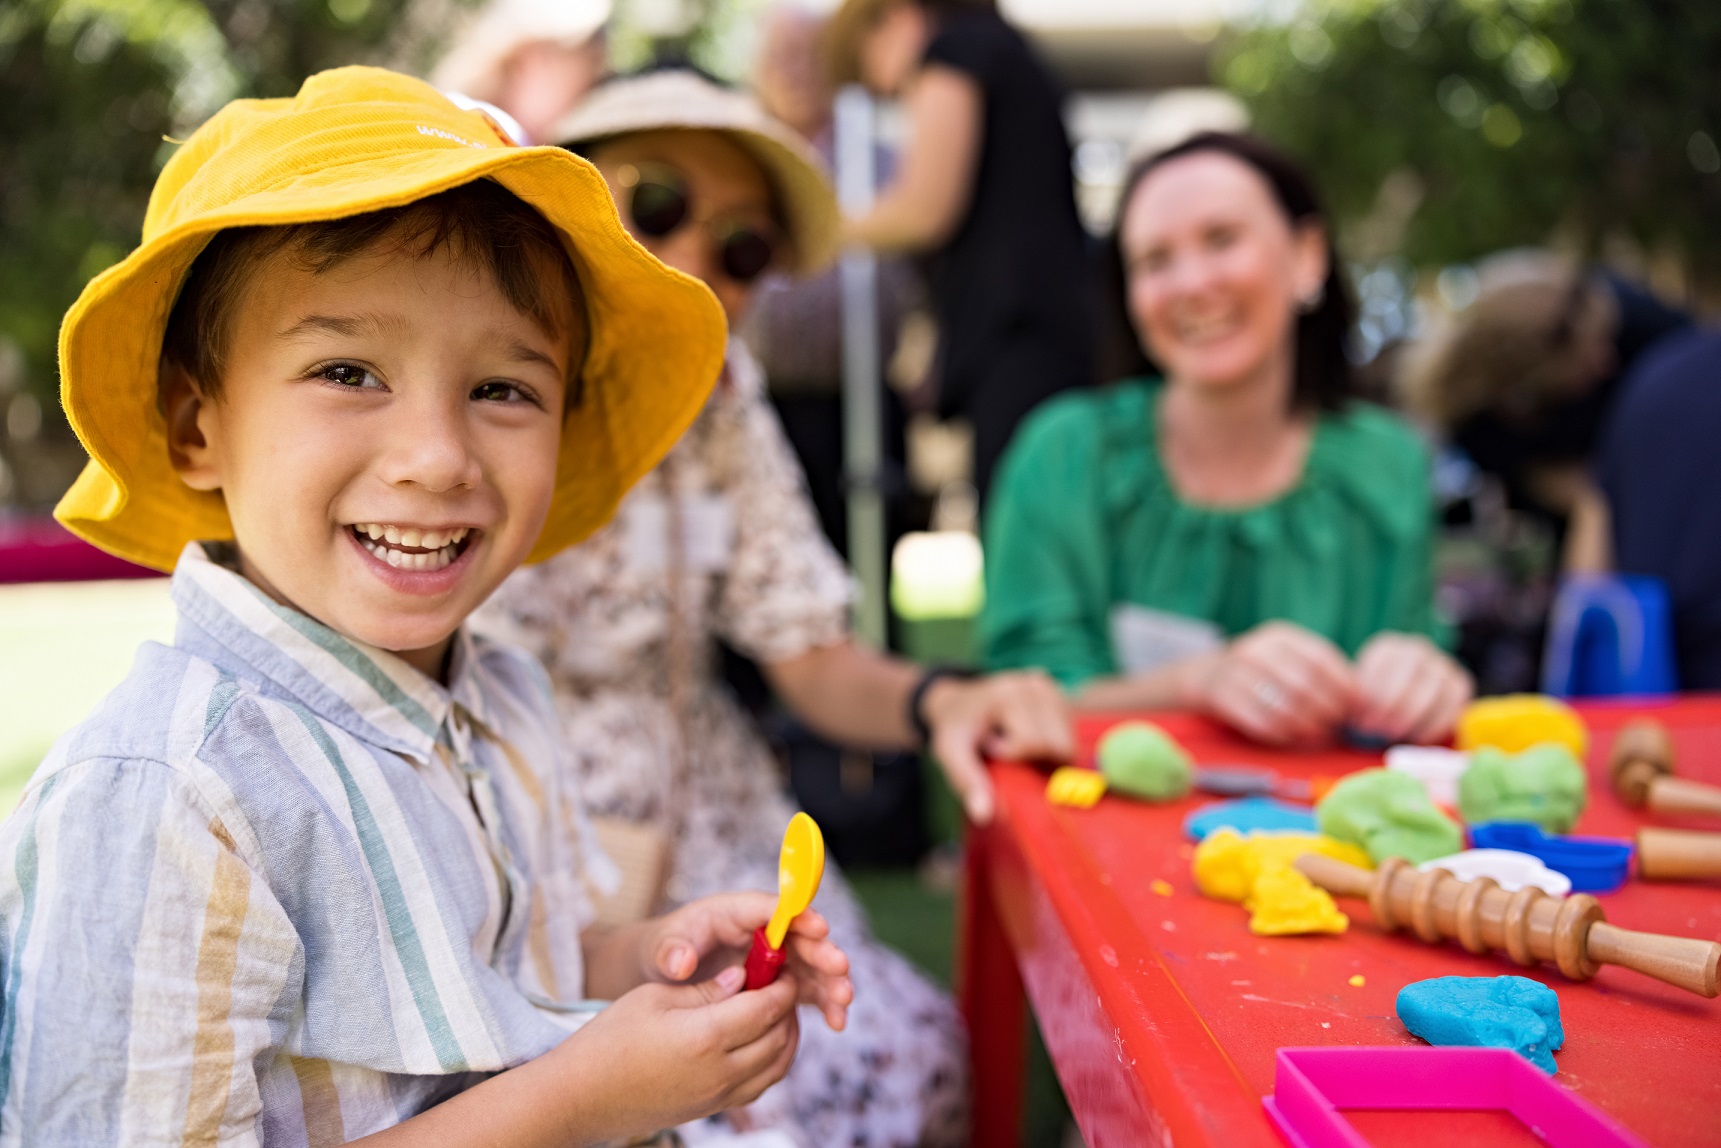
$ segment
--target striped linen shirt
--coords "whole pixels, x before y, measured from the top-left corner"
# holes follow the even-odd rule
[[[129,676],[88,720],[58,741],[0,834],[0,1144],[324,1145],[396,1125],[490,1074],[547,1052],[579,1024],[583,975],[579,935],[591,912],[582,875],[604,867],[566,782],[548,680],[527,654],[459,634],[446,689],[385,652],[361,646],[265,595],[191,545],[171,586],[180,617],[174,646],[144,645]]]

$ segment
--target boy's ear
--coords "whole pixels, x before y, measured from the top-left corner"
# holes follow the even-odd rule
[[[179,364],[163,359],[159,367],[158,392],[160,407],[166,423],[168,446],[171,463],[187,486],[200,491],[220,490],[221,482],[206,431],[206,423],[213,415],[213,406],[189,371]]]

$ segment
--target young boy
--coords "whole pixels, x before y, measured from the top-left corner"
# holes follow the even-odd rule
[[[784,1074],[796,1050],[795,1003],[814,1003],[839,1028],[851,993],[845,960],[814,913],[797,922],[786,976],[765,990],[739,994],[739,955],[773,906],[766,894],[715,896],[627,930],[583,937],[587,857],[544,676],[525,656],[466,636],[462,621],[520,561],[547,556],[596,529],[695,416],[722,361],[722,315],[704,287],[665,269],[624,236],[598,174],[563,151],[514,147],[490,122],[404,76],[355,67],[311,77],[295,98],[230,104],[178,149],[154,190],[140,249],[90,285],[67,317],[61,349],[65,406],[93,461],[57,512],[72,530],[114,552],[173,573],[180,623],[173,648],[145,646],[128,680],[57,746],[0,832],[0,1138],[4,1143],[586,1144],[637,1134],[746,1102]]]

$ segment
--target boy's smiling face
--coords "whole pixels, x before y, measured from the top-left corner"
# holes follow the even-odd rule
[[[387,239],[331,268],[315,272],[287,253],[276,253],[255,270],[233,308],[219,392],[210,400],[181,367],[165,363],[163,391],[175,464],[189,486],[223,492],[245,575],[271,596],[362,642],[396,652],[430,676],[439,678],[452,633],[530,552],[546,519],[554,491],[574,333],[549,331],[513,306],[482,266],[445,246],[419,258]],[[567,326],[584,321],[569,301]]]

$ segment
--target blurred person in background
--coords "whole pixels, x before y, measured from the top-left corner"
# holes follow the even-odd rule
[[[486,608],[491,626],[540,655],[548,669],[588,804],[600,826],[617,821],[650,835],[667,851],[668,879],[652,904],[680,904],[712,886],[775,889],[780,836],[792,810],[772,754],[717,676],[712,646],[719,637],[757,662],[788,709],[833,742],[880,748],[931,748],[975,821],[989,820],[993,802],[980,755],[1067,759],[1073,749],[1063,698],[1044,674],[1013,674],[972,681],[921,669],[854,644],[848,626],[851,579],[817,527],[800,475],[765,396],[760,368],[741,339],[732,337],[725,372],[704,412],[662,465],[630,493],[614,524],[548,562],[517,572]],[[835,254],[840,215],[815,153],[750,99],[684,69],[609,80],[551,134],[590,158],[611,185],[625,225],[655,256],[710,285],[734,325],[746,316],[758,279],[771,265],[816,272]],[[806,1028],[794,1071],[747,1118],[791,1130],[807,1147],[964,1144],[967,1124],[966,1059],[960,1020],[950,999],[875,938],[839,870],[830,866],[815,903],[850,956],[857,999],[841,1039],[825,1040]]]
[[[546,133],[603,77],[607,67],[604,27],[612,12],[612,0],[491,0],[451,39],[452,47],[432,73],[431,82],[440,89],[489,103],[513,118],[531,144],[548,142]]]
[[[1501,482],[1510,507],[1547,524],[1559,546],[1577,504],[1593,494],[1589,465],[1622,379],[1640,355],[1664,337],[1689,327],[1692,317],[1610,271],[1576,267],[1546,251],[1507,252],[1482,262],[1478,297],[1410,353],[1405,380],[1408,400],[1439,426],[1479,469]]]
[[[1129,321],[1160,374],[1056,399],[1028,420],[1002,467],[985,525],[987,594],[981,629],[990,666],[1045,668],[1072,692],[1077,706],[1107,709],[1186,708],[1210,714],[1264,743],[1316,743],[1342,731],[1396,741],[1442,740],[1473,693],[1470,678],[1436,643],[1428,457],[1412,430],[1386,411],[1354,401],[1345,344],[1353,309],[1319,204],[1307,177],[1288,159],[1251,137],[1204,132],[1137,165],[1125,183],[1116,239]]]
[[[1595,496],[1581,501],[1573,514],[1573,538],[1572,567],[1581,572],[1608,572],[1656,576],[1666,584],[1672,604],[1673,638],[1679,688],[1691,690],[1721,690],[1721,471],[1714,460],[1721,431],[1721,331],[1693,328],[1668,336],[1639,356],[1619,384],[1594,459]]]
[[[1079,220],[1059,87],[1022,35],[981,0],[846,0],[833,17],[829,36],[833,74],[840,82],[861,82],[877,96],[902,99],[908,131],[895,178],[865,215],[847,221],[846,240],[882,250],[924,255],[940,342],[936,369],[940,412],[965,417],[974,429],[974,484],[984,500],[997,462],[1020,420],[1042,400],[1062,390],[1092,383],[1094,371],[1094,309],[1087,236]]]
[[[833,266],[803,277],[774,270],[760,279],[740,334],[763,368],[772,403],[804,472],[820,524],[840,554],[847,551],[846,488],[844,480],[842,287],[838,270]],[[834,160],[833,93],[822,48],[824,18],[797,0],[772,5],[762,16],[752,79],[753,92],[764,110],[805,138],[829,167]],[[923,292],[918,274],[906,259],[886,258],[878,264],[877,289],[879,360],[888,364],[895,354],[899,331]],[[883,391],[884,433],[883,453],[892,468],[892,478],[900,474],[903,458],[904,407],[894,388]],[[881,145],[873,150],[876,179],[888,182],[894,169],[894,153]]]

